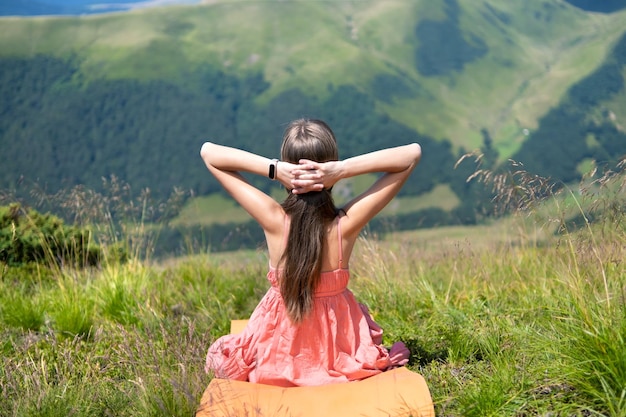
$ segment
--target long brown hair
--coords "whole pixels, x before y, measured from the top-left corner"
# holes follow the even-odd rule
[[[296,195],[290,193],[281,206],[290,217],[291,223],[286,247],[281,259],[282,271],[280,282],[280,291],[283,298],[288,316],[295,323],[301,322],[313,308],[313,296],[319,280],[322,267],[322,258],[328,224],[336,217],[337,211],[329,188],[322,191]],[[329,126],[321,120],[307,119],[300,119],[291,122],[285,131],[281,151],[281,160],[297,164],[300,159],[307,159],[319,162],[324,162],[339,159],[335,136]]]

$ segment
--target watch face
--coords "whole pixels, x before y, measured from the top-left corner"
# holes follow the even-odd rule
[[[274,180],[276,175],[276,168],[277,160],[272,160],[270,163],[269,167],[269,171],[268,176],[270,179]]]

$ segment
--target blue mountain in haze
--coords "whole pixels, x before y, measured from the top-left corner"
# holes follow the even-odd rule
[[[71,15],[92,14],[122,11],[140,7],[161,6],[171,4],[188,4],[199,3],[201,0],[1,0],[0,5],[0,16],[25,16],[48,15]],[[569,4],[590,12],[612,13],[626,8],[626,0],[564,0]]]
[[[621,10],[626,8],[626,0],[564,0],[568,3],[574,6],[582,9],[586,11],[593,12],[610,13]]]
[[[112,12],[129,10],[134,8],[145,7],[169,5],[174,4],[188,4],[199,3],[199,0],[89,0],[2,0],[0,3],[0,16],[25,16],[48,15],[74,15],[91,14]]]

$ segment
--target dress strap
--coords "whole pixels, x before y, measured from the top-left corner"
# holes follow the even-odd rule
[[[338,245],[339,265],[339,269],[343,269],[343,256],[342,243],[341,222],[341,216],[337,216],[337,221],[338,241]]]

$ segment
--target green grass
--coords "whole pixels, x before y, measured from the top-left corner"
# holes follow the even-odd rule
[[[19,289],[8,289],[0,298],[2,305],[0,309],[4,323],[8,326],[25,330],[39,331],[43,326],[45,321],[44,314],[45,309],[36,296],[27,297],[23,297],[23,290]]]
[[[208,225],[217,223],[244,222],[250,220],[250,216],[244,209],[239,206],[230,198],[217,193],[204,197],[196,197],[189,200],[172,223],[173,226],[181,225],[185,226],[189,225],[200,224]]]
[[[452,210],[460,203],[458,198],[448,185],[439,185],[429,192],[416,197],[397,197],[382,211],[382,215],[395,215],[409,213],[432,207],[440,208],[446,211]]]
[[[622,417],[626,415],[626,263],[626,214],[624,210],[626,180],[623,162],[614,171],[550,193],[546,198],[531,188],[539,187],[532,176],[519,175],[513,185],[494,177],[500,195],[509,196],[509,187],[529,193],[518,196],[518,212],[474,227],[452,227],[388,234],[383,241],[365,233],[360,239],[351,259],[351,287],[358,300],[368,305],[376,321],[385,329],[385,345],[401,339],[411,350],[410,369],[423,375],[430,389],[438,416],[597,416]],[[109,255],[100,266],[82,269],[54,264],[0,265],[0,416],[112,415],[123,416],[192,415],[211,377],[203,372],[207,346],[229,330],[230,320],[248,317],[269,286],[266,280],[267,260],[265,252],[197,253],[157,262],[143,257],[135,230],[144,228],[143,217],[132,218],[111,232],[117,238],[102,242],[106,246],[127,242],[128,260]],[[84,210],[83,223],[95,224],[99,213]],[[429,198],[444,200],[449,190],[437,187]],[[137,205],[122,198],[120,204]],[[366,185],[356,182],[354,190]]]
[[[626,218],[611,202],[623,202],[619,176],[611,179],[611,186],[596,189],[590,185],[583,196],[565,192],[534,206],[530,211],[479,226],[441,228],[393,234],[381,241],[371,236],[361,236],[351,261],[351,288],[385,330],[385,344],[402,339],[411,350],[410,369],[423,375],[430,389],[438,416],[626,416],[626,307],[624,291],[626,284]],[[0,268],[0,416],[111,415],[120,416],[193,415],[210,377],[203,372],[205,352],[211,342],[228,331],[231,318],[247,318],[266,290],[267,259],[261,251],[201,253],[157,263],[132,257],[126,264],[112,261],[96,269],[47,268],[35,265]],[[576,211],[589,213],[600,208],[603,215],[592,223],[562,229]]]

